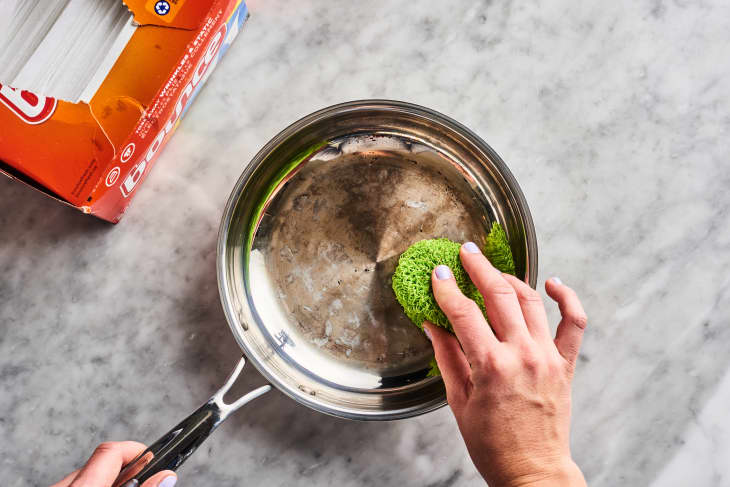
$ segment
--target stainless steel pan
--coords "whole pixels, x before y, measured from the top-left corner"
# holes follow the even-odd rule
[[[253,159],[235,185],[224,212],[218,240],[218,284],[223,308],[234,336],[245,355],[271,384],[293,399],[322,413],[355,420],[394,420],[422,414],[447,404],[442,379],[426,377],[433,351],[422,333],[405,317],[392,292],[390,279],[400,254],[411,244],[424,238],[445,237],[462,242],[468,240],[483,242],[492,222],[499,221],[506,230],[516,262],[517,273],[534,287],[537,279],[537,246],[530,212],[518,184],[501,159],[485,142],[459,123],[431,110],[402,102],[371,100],[346,103],[321,110],[297,121],[271,140]],[[221,400],[245,365],[242,358],[223,389],[126,467],[116,485],[141,483],[159,470],[177,468],[227,415],[270,389],[270,385],[258,388],[228,406]]]

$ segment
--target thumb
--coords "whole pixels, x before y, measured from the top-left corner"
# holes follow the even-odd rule
[[[141,487],[174,487],[177,481],[177,476],[174,471],[167,470],[165,471],[159,472],[153,476],[143,483]]]
[[[442,375],[446,389],[447,399],[452,409],[457,410],[465,403],[469,396],[471,380],[470,381],[471,370],[468,362],[455,335],[440,327],[428,322],[424,322],[424,331],[431,341],[435,353],[435,357]]]

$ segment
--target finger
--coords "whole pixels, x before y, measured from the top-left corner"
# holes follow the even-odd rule
[[[54,484],[50,487],[66,487],[75,479],[79,472],[79,470],[76,470],[69,474],[60,481],[55,484]]]
[[[81,470],[75,479],[71,482],[70,487],[92,486],[105,487],[111,486],[119,474],[122,467],[138,456],[146,447],[141,443],[129,441],[121,442],[108,442],[100,444],[96,449],[86,464]]]
[[[484,298],[486,311],[489,322],[496,336],[502,341],[517,341],[529,337],[526,325],[515,290],[504,278],[501,272],[494,268],[473,242],[469,242],[461,246],[460,255],[463,266]]]
[[[176,484],[177,480],[177,475],[173,471],[167,470],[165,471],[159,472],[143,483],[141,487],[172,487]]]
[[[501,275],[515,290],[527,328],[533,338],[538,341],[549,341],[550,337],[549,327],[547,317],[543,300],[539,293],[523,281],[511,275],[505,273]]]
[[[574,367],[579,351],[584,331],[587,324],[587,319],[586,314],[575,292],[567,286],[563,285],[561,281],[557,278],[550,278],[545,285],[547,294],[558,303],[562,318],[558,326],[555,339],[555,344],[559,352],[570,365]]]
[[[480,361],[486,356],[489,349],[498,343],[477,304],[462,293],[457,284],[450,269],[446,266],[436,266],[432,274],[432,285],[434,295],[439,306],[449,320],[469,362]]]
[[[471,382],[470,378],[471,370],[468,362],[456,337],[444,329],[429,322],[424,322],[424,330],[431,341],[434,349],[435,355],[446,388],[448,403],[455,409],[459,409],[466,401],[469,395]]]

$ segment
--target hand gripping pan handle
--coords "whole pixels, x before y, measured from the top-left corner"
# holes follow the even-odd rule
[[[212,432],[219,425],[232,413],[252,400],[271,390],[271,386],[267,385],[257,388],[246,394],[231,404],[224,403],[223,396],[228,392],[245,365],[245,357],[242,357],[222,388],[215,393],[205,404],[191,414],[159,439],[123,468],[113,487],[137,487],[158,472],[165,470],[176,470],[198,447]]]

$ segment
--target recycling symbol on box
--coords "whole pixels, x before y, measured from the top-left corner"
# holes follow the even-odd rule
[[[168,14],[170,10],[170,6],[169,2],[164,0],[161,0],[155,3],[154,9],[157,14],[161,16]]]

